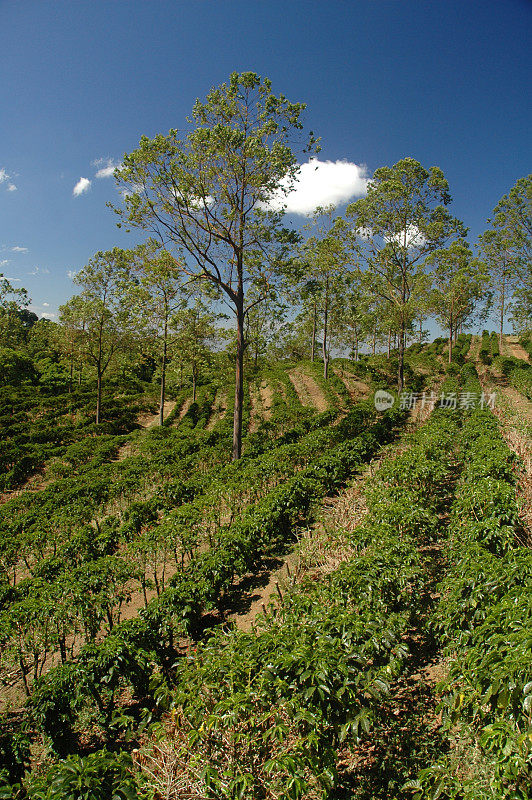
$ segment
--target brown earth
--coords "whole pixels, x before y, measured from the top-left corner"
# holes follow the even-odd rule
[[[264,381],[260,385],[259,389],[260,399],[262,407],[262,414],[265,420],[269,420],[271,418],[271,414],[273,403],[274,397],[272,388]]]
[[[530,358],[527,352],[519,343],[519,336],[508,335],[503,337],[503,351],[507,351],[503,355],[508,355],[530,363]]]
[[[371,393],[369,386],[364,382],[360,380],[348,372],[340,368],[333,368],[333,370],[337,376],[341,379],[349,393],[352,401],[355,401],[369,397]]]
[[[138,424],[145,429],[153,427],[159,423],[159,410],[156,414],[148,413],[140,415],[137,419]],[[176,405],[176,401],[170,400],[165,401],[163,410],[165,419],[172,412]]]
[[[220,420],[225,416],[227,409],[227,394],[220,389],[216,394],[211,415],[206,426],[206,431],[211,431]]]
[[[184,402],[179,412],[179,420],[182,420],[192,404],[192,398],[187,398]]]
[[[288,373],[291,381],[296,391],[303,406],[316,408],[315,409],[320,412],[328,411],[329,405],[325,396],[316,381],[311,377],[299,369],[295,369]]]

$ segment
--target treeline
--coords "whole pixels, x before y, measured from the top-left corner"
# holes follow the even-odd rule
[[[143,137],[137,149],[126,155],[114,175],[124,203],[115,210],[121,227],[141,230],[150,238],[136,249],[99,252],[74,277],[81,291],[60,309],[60,329],[51,331],[62,358],[36,365],[42,378],[72,386],[89,369],[97,386],[96,423],[101,417],[102,382],[117,362],[134,362],[137,373],[159,381],[160,419],[163,423],[168,369],[189,374],[193,393],[210,354],[226,347],[234,365],[235,393],[232,456],[241,457],[245,360],[256,363],[267,352],[282,357],[322,359],[326,378],[331,352],[347,354],[356,360],[362,351],[382,349],[397,355],[397,386],[404,388],[404,353],[408,342],[426,338],[425,323],[432,317],[448,332],[448,360],[461,331],[491,314],[497,314],[500,338],[509,308],[518,331],[530,328],[532,302],[531,241],[532,176],[521,178],[497,205],[474,251],[466,239],[467,227],[450,212],[451,197],[448,183],[440,167],[426,168],[411,157],[378,169],[368,183],[366,196],[347,206],[343,215],[333,208],[318,208],[301,231],[286,222],[283,199],[297,178],[298,164],[292,145],[295,133],[302,140],[304,105],[273,94],[270,82],[252,73],[232,74],[229,82],[212,90],[204,102],[197,101],[182,139],[176,130],[150,139]],[[33,323],[16,304],[25,298],[3,279],[0,341],[11,348],[15,328]],[[9,374],[31,372],[31,365],[4,352],[4,360],[12,359]],[[319,150],[318,139],[311,132],[304,152],[312,154]]]

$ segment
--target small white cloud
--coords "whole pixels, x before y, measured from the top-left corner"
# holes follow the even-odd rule
[[[415,247],[421,247],[426,243],[426,239],[417,226],[409,225],[406,229],[388,238],[388,241],[397,243],[400,246],[409,249]]]
[[[66,274],[67,274],[67,276],[70,280],[74,280],[75,277],[77,273],[77,271],[73,270],[68,270]]]
[[[74,187],[73,191],[73,195],[77,197],[84,193],[88,191],[91,185],[91,181],[85,177],[81,177]]]
[[[49,307],[49,303],[45,302],[42,303],[43,307]]]
[[[28,248],[27,247],[19,246],[15,246],[11,248],[11,252],[26,253],[28,252]]]
[[[0,268],[5,266],[9,264],[11,262],[7,259],[4,259],[0,261]]]
[[[41,314],[41,317],[47,319],[53,319],[57,316],[56,315],[55,313],[51,313],[45,312]]]
[[[50,270],[47,268],[41,268],[37,266],[35,266],[33,271],[32,271],[26,274],[33,276],[34,276],[46,274],[50,274]]]
[[[17,189],[16,185],[11,181],[12,176],[8,174],[4,168],[0,168],[0,184],[7,182],[9,182],[7,187],[7,191],[10,192],[16,191]]]
[[[353,198],[365,195],[367,190],[366,170],[365,166],[342,160],[321,162],[317,159],[311,159],[306,163],[301,165],[297,173],[293,188],[286,195],[281,191],[275,193],[268,205],[275,210],[280,210],[285,207],[286,212],[301,215],[308,215],[313,213],[317,208],[331,205],[336,206],[347,202]]]
[[[116,168],[121,166],[120,162],[115,162],[114,160],[109,158],[105,159],[100,158],[92,162],[92,166],[99,167],[95,175],[96,178],[101,179],[112,177]]]

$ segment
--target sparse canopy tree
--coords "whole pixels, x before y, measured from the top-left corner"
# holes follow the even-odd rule
[[[30,301],[26,289],[13,287],[9,280],[0,272],[0,345],[9,346],[17,346],[20,342],[27,327],[27,322],[25,326],[25,315],[32,314],[23,309]]]
[[[491,226],[479,239],[480,249],[488,265],[494,292],[496,296],[495,305],[499,318],[499,336],[502,343],[504,318],[512,293],[516,301],[516,309],[521,320],[530,322],[532,315],[532,175],[519,179],[508,195],[503,196],[497,205],[489,222]]]
[[[286,307],[278,298],[270,297],[255,305],[247,314],[245,336],[248,349],[248,357],[252,358],[254,366],[258,364],[259,356],[264,355],[283,323]]]
[[[102,379],[113,358],[124,341],[127,334],[129,310],[126,299],[125,286],[128,280],[130,253],[115,247],[112,251],[97,253],[81,271],[76,274],[74,281],[82,288],[82,292],[60,308],[60,319],[65,325],[78,330],[80,354],[95,368],[97,379],[96,425],[100,423],[101,409]]]
[[[328,378],[328,369],[330,354],[330,336],[332,315],[340,309],[339,299],[345,297],[347,258],[343,241],[335,231],[334,207],[324,208],[317,208],[310,226],[314,233],[302,244],[300,257],[302,272],[301,290],[303,295],[309,295],[311,308],[314,315],[312,352],[314,353],[314,344],[316,332],[315,320],[319,313],[319,327],[322,332],[322,355],[324,367],[324,377]]]
[[[197,101],[193,109],[190,131],[181,138],[176,129],[152,139],[143,137],[137,150],[124,157],[122,168],[115,172],[118,185],[123,189],[125,209],[117,211],[126,226],[148,229],[166,249],[176,249],[187,256],[181,268],[188,277],[210,283],[230,307],[236,322],[237,340],[233,445],[233,459],[239,458],[241,453],[243,395],[243,363],[245,347],[245,319],[251,308],[269,295],[280,270],[286,247],[297,238],[281,226],[282,211],[273,211],[267,203],[289,189],[297,168],[296,158],[290,146],[293,133],[302,130],[300,118],[305,105],[291,103],[283,96],[273,95],[270,81],[247,71],[232,74],[229,83],[212,89],[204,102]],[[248,292],[252,286],[259,291],[259,298],[248,302]]]
[[[368,186],[367,196],[350,205],[346,211],[347,231],[355,230],[352,239],[356,252],[365,260],[367,267],[365,272],[368,288],[395,308],[398,339],[398,389],[402,390],[404,383],[404,356],[406,333],[416,315],[418,301],[422,294],[421,289],[424,261],[431,252],[442,247],[450,237],[466,234],[463,225],[445,209],[451,200],[448,184],[440,168],[434,167],[427,170],[413,158],[406,158],[391,167],[377,169]]]
[[[350,356],[354,361],[358,361],[361,348],[364,344],[368,337],[370,328],[370,315],[371,299],[360,282],[360,275],[354,271],[348,277],[341,321],[342,325],[343,341],[349,347]]]
[[[449,348],[448,359],[451,363],[453,342],[461,326],[466,323],[475,310],[477,301],[481,299],[488,280],[485,265],[478,259],[474,259],[469,246],[464,240],[454,241],[447,249],[437,249],[427,259],[427,265],[433,268],[434,289],[433,293],[434,307],[438,321],[449,331]]]
[[[173,331],[172,342],[173,346],[178,353],[181,361],[186,364],[190,371],[192,382],[193,402],[195,402],[197,385],[202,369],[208,363],[212,344],[217,340],[217,330],[214,324],[216,317],[201,300],[196,300],[195,304],[190,307],[183,306],[179,311],[172,316],[170,324]]]
[[[129,287],[133,302],[133,306],[140,326],[151,330],[161,343],[160,361],[161,365],[159,422],[162,426],[164,419],[164,408],[166,389],[166,373],[168,358],[168,345],[169,325],[171,317],[179,308],[183,300],[182,288],[183,273],[174,257],[165,250],[160,250],[155,242],[151,241],[133,250],[133,268],[136,279]]]

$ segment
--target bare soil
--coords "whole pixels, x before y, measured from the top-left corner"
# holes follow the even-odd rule
[[[333,368],[336,375],[341,379],[349,393],[352,401],[356,401],[370,397],[371,391],[368,385],[348,372],[341,368]]]
[[[159,421],[159,410],[156,414],[148,413],[140,415],[137,419],[137,423],[142,427],[146,429],[156,426]],[[175,409],[176,401],[168,400],[164,402],[163,414],[165,418]]]
[[[503,337],[503,350],[503,354],[517,358],[530,363],[530,358],[527,352],[519,343],[519,337],[510,335]]]
[[[273,403],[274,397],[272,388],[264,381],[260,384],[259,391],[260,399],[262,407],[262,415],[265,420],[269,420],[271,417]]]
[[[218,390],[213,405],[213,410],[206,426],[206,431],[211,431],[215,426],[225,415],[227,411],[227,395],[220,390]]]
[[[303,406],[316,408],[315,409],[320,412],[328,411],[329,405],[325,396],[315,380],[300,369],[295,369],[288,373],[291,381],[296,391]]]

